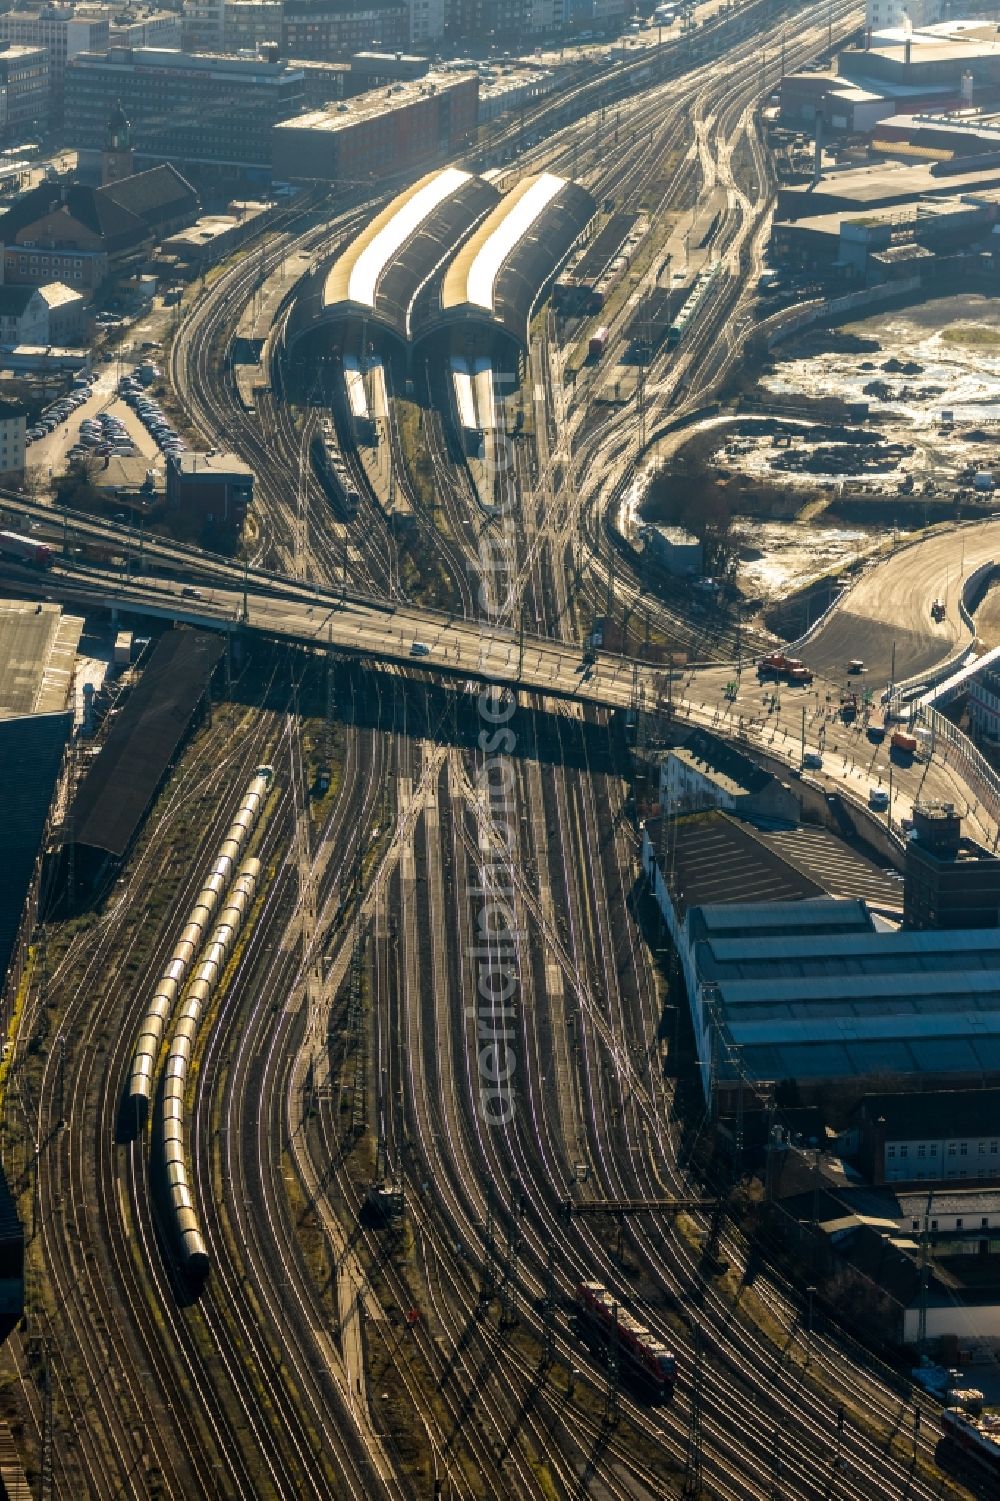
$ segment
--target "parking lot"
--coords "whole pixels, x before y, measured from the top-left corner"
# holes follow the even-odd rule
[[[160,457],[157,444],[133,411],[116,394],[118,367],[114,365],[98,369],[86,399],[64,420],[47,435],[31,443],[26,450],[26,467],[38,471],[45,488],[66,469],[68,451],[77,443],[81,421],[98,419],[102,413],[109,413],[123,422],[138,453],[151,459]]]
[[[44,414],[49,423],[58,412],[57,426],[29,443],[26,459],[28,469],[37,471],[44,491],[63,473],[72,458],[86,451],[101,459],[112,447],[149,461],[151,469],[163,469],[165,444],[180,452],[184,446],[147,388],[133,376],[133,368],[118,362],[92,372],[89,388],[79,384],[59,405],[51,403]]]

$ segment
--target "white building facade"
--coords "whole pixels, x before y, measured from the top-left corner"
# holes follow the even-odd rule
[[[938,21],[941,16],[941,0],[866,0],[866,28],[873,32],[907,26],[907,21],[914,30]]]

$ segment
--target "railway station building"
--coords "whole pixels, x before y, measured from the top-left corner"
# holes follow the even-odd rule
[[[449,167],[428,174],[398,196],[346,245],[322,276],[316,315],[322,324],[337,331],[338,341],[356,343],[386,339],[404,344],[412,338],[416,300],[422,288],[455,247],[462,242],[496,205],[500,196],[492,184],[460,168]]]
[[[317,380],[324,403],[336,401],[343,395],[341,373],[348,358],[408,361],[418,300],[451,253],[493,209],[499,198],[498,190],[487,180],[453,166],[430,172],[400,194],[365,227],[343,245],[332,261],[321,263],[303,285],[284,331],[291,375],[315,399]]]

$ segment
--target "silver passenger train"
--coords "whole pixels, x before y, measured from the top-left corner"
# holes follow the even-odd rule
[[[186,990],[169,1049],[159,1110],[169,1211],[185,1271],[193,1278],[203,1278],[209,1270],[209,1257],[200,1225],[187,1163],[185,1096],[190,1066],[200,1022],[233,953],[237,938],[251,909],[260,878],[261,862],[252,856],[244,861],[219,916],[219,921]]]
[[[199,952],[259,819],[273,775],[272,767],[266,765],[258,767],[189,915],[184,929],[158,982],[143,1019],[132,1060],[128,1090],[137,1125],[141,1126],[147,1117],[154,1086],[154,1073],[168,1022],[194,960]]]

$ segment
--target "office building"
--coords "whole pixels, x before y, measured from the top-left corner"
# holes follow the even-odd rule
[[[956,1090],[911,1091],[865,1095],[855,1111],[854,1128],[857,1133],[859,1165],[871,1183],[967,1182],[1000,1181],[1000,1088],[972,1088]]]
[[[51,106],[49,56],[45,47],[0,42],[0,134],[6,140],[33,130],[47,126]]]
[[[68,135],[83,152],[101,149],[109,113],[117,99],[131,124],[132,149],[138,164],[167,160],[192,172],[266,180],[270,175],[273,125],[294,114],[302,106],[303,82],[301,73],[282,62],[141,48],[111,49],[104,53],[77,56],[66,71],[66,122]]]
[[[83,52],[100,51],[109,45],[109,10],[93,16],[79,14],[71,7],[51,6],[36,12],[11,11],[0,15],[0,41],[27,46],[44,47],[48,53],[50,93],[54,104],[58,106],[62,99],[66,66],[70,59]]]
[[[233,53],[244,51],[255,52],[259,47],[269,44],[281,44],[283,6],[280,0],[226,0],[224,11],[224,32],[225,50]]]
[[[227,45],[225,33],[225,0],[186,0],[183,19],[183,49],[189,52],[213,52],[220,53],[226,50]]]
[[[901,28],[905,30],[924,27],[938,20],[941,12],[941,0],[866,0],[865,26],[868,32],[876,33],[882,30]]]
[[[108,46],[180,48],[182,44],[182,24],[180,11],[165,11],[117,10],[110,8],[102,8],[109,17]],[[98,8],[81,10],[77,14],[98,14]]]
[[[410,46],[410,21],[408,0],[357,0],[353,3],[324,0],[314,3],[309,0],[286,0],[283,11],[281,42],[282,56],[314,60],[343,58],[366,49],[394,52]]]
[[[24,410],[18,403],[0,399],[0,476],[6,484],[23,478],[25,463],[26,416]],[[0,293],[5,293],[8,289],[0,287]],[[3,337],[6,343],[6,332]]]
[[[425,48],[443,39],[445,32],[445,17],[446,11],[445,0],[409,0],[409,46]]]

